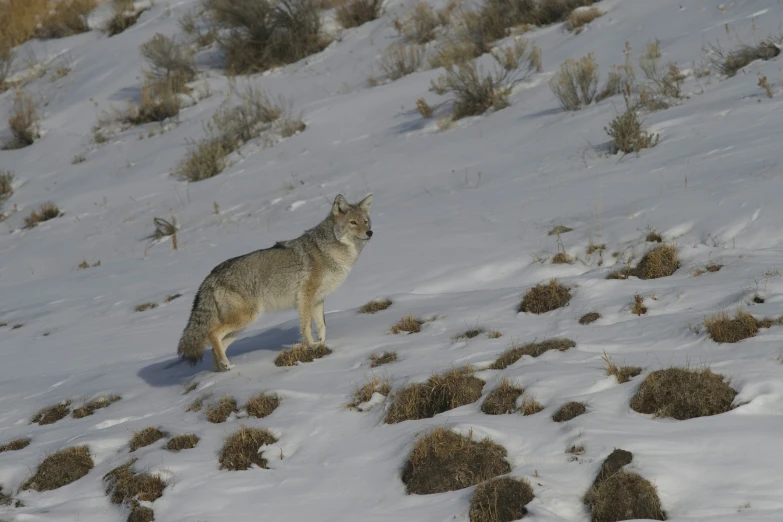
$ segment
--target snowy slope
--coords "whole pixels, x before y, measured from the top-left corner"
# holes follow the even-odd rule
[[[716,344],[697,326],[713,311],[742,306],[758,317],[782,315],[783,219],[780,132],[783,113],[781,59],[754,63],[731,79],[688,77],[683,104],[645,116],[648,126],[662,137],[657,147],[621,159],[598,150],[608,140],[603,128],[624,107],[619,96],[570,114],[561,110],[546,82],[563,60],[593,52],[604,76],[611,64],[621,64],[626,40],[638,52],[648,40],[660,39],[664,59],[688,69],[701,60],[704,43],[753,41],[777,32],[782,19],[778,0],[607,0],[597,5],[607,13],[576,36],[557,24],[526,35],[542,48],[544,70],[516,91],[507,110],[464,120],[444,133],[414,110],[416,98],[439,101],[427,88],[441,70],[424,71],[375,88],[366,87],[383,49],[398,37],[389,22],[411,2],[391,1],[383,18],[347,32],[321,54],[271,73],[237,79],[292,98],[308,129],[269,148],[248,144],[235,164],[215,178],[188,185],[169,174],[230,89],[209,51],[199,57],[212,95],[181,112],[179,125],[147,139],[151,125],[125,131],[98,148],[90,140],[97,113],[138,97],[143,63],[137,47],[156,33],[176,34],[178,18],[195,2],[158,0],[131,29],[111,39],[96,31],[60,40],[26,43],[20,51],[44,61],[69,56],[74,71],[53,83],[45,76],[28,87],[42,100],[44,137],[29,148],[0,152],[0,168],[16,171],[15,194],[4,206],[18,210],[0,225],[0,309],[0,373],[0,443],[29,435],[33,443],[23,451],[0,453],[0,483],[27,507],[0,507],[0,519],[20,521],[121,521],[128,515],[106,498],[101,476],[127,459],[130,433],[153,424],[173,434],[191,432],[202,438],[197,448],[175,454],[162,449],[163,441],[135,452],[140,467],[170,479],[164,495],[153,504],[157,521],[466,521],[471,489],[426,496],[406,495],[398,473],[418,433],[427,427],[444,425],[490,437],[507,448],[514,475],[531,479],[537,498],[527,507],[533,520],[589,520],[581,499],[606,454],[617,446],[634,452],[634,466],[656,485],[670,521],[781,520],[783,456],[777,436],[783,428],[783,367],[779,361],[781,326],[737,344]],[[227,258],[295,237],[324,217],[336,193],[355,201],[372,191],[374,235],[345,284],[326,303],[330,357],[287,369],[272,364],[279,350],[298,341],[298,321],[294,312],[263,316],[228,351],[234,370],[213,374],[209,356],[200,366],[171,365],[197,286],[213,266]],[[421,421],[384,425],[382,405],[364,414],[344,408],[354,387],[369,375],[368,355],[386,349],[397,350],[401,360],[375,373],[389,375],[395,387],[462,364],[486,367],[510,342],[566,336],[578,342],[572,350],[523,359],[503,371],[481,370],[485,395],[506,376],[533,393],[546,409],[538,415],[485,416],[479,402]],[[627,404],[643,376],[621,385],[602,371],[604,349],[614,360],[654,370],[673,365],[704,365],[731,377],[739,406],[727,414],[684,421],[652,418],[632,411]],[[15,491],[46,454],[74,444],[89,444],[96,466],[87,476],[63,488],[45,493]],[[674,276],[655,280],[605,280],[616,259],[643,253],[648,226],[677,243],[683,265]],[[270,470],[219,471],[216,456],[224,437],[241,423],[272,429],[280,441],[264,450]],[[230,392],[241,403],[260,391],[277,391],[283,403],[271,416],[209,424],[201,413],[184,412],[196,394],[208,391],[216,398]],[[571,305],[542,316],[516,312],[521,292],[553,276],[574,288]],[[110,392],[123,400],[84,419],[67,418],[48,427],[28,424],[37,409],[68,399],[77,403]],[[176,252],[168,242],[148,246],[153,217],[174,215],[181,225]],[[407,313],[439,316],[417,335],[387,335],[389,325]],[[51,198],[66,214],[28,231],[21,228],[28,211]],[[586,401],[590,412],[564,424],[552,423],[551,414],[567,400]],[[574,265],[549,264],[558,246],[547,232],[559,223],[574,229],[561,237]],[[454,342],[450,337],[475,324],[501,331],[504,337]],[[394,306],[371,316],[357,315],[356,308],[374,297],[391,297]],[[590,239],[607,245],[602,264],[584,253]],[[142,313],[133,307],[176,293],[184,296]],[[711,260],[725,265],[720,271],[692,278],[691,272]],[[629,313],[633,294],[646,296],[647,316]],[[772,100],[756,85],[759,72],[774,82]],[[565,448],[584,443],[586,455],[570,462]],[[576,320],[592,310],[604,317],[585,327]],[[10,108],[13,92],[0,94],[0,113]],[[183,384],[198,382],[197,391],[183,396]],[[83,259],[101,266],[76,271]],[[86,163],[70,164],[76,154],[85,154]],[[756,291],[767,301],[753,304]]]

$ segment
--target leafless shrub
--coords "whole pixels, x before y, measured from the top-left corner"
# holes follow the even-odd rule
[[[598,65],[595,61],[592,52],[578,60],[568,59],[562,63],[559,70],[549,81],[549,85],[565,110],[579,110],[591,103],[595,98],[598,84],[599,72]]]
[[[610,122],[609,126],[604,129],[610,139],[610,146],[613,153],[623,152],[623,154],[636,153],[640,152],[642,149],[655,147],[659,141],[659,136],[656,134],[650,134],[643,130],[642,122],[639,118],[635,109],[629,107],[622,113]]]
[[[42,39],[61,38],[88,31],[87,16],[98,5],[98,0],[64,0],[50,5],[50,9],[41,19],[38,24],[35,32],[35,36]]]
[[[44,203],[36,210],[31,211],[30,215],[24,218],[25,228],[30,229],[36,227],[39,223],[59,217],[63,215],[59,208],[53,202],[49,201]]]
[[[710,55],[708,59],[710,68],[720,74],[730,77],[735,76],[739,70],[756,60],[769,60],[779,55],[781,51],[781,42],[783,42],[783,38],[779,37],[770,37],[757,44],[753,45],[742,44],[735,49],[726,52],[721,48],[719,44],[710,45],[709,49]]]
[[[145,9],[136,9],[134,0],[114,0],[113,5],[114,14],[106,26],[105,31],[109,37],[119,34],[123,32],[136,23],[141,14]]]
[[[267,459],[263,458],[263,452],[259,451],[262,446],[277,443],[277,438],[268,430],[243,426],[227,437],[221,450],[219,456],[220,469],[239,471],[249,469],[254,465],[266,469],[268,463]]]
[[[442,24],[442,18],[432,8],[427,1],[420,0],[414,7],[411,13],[403,20],[395,20],[395,27],[400,35],[409,43],[414,43],[423,45],[435,39],[437,35],[437,30]]]
[[[186,91],[185,85],[194,79],[196,74],[196,69],[192,53],[181,43],[176,40],[157,33],[154,37],[141,45],[140,52],[152,68],[146,74],[157,84],[168,84],[173,92],[177,93]]]
[[[510,522],[522,519],[529,512],[525,506],[534,499],[533,489],[526,480],[512,477],[501,477],[492,479],[477,486],[471,498],[469,517],[470,522]]]
[[[380,17],[382,12],[383,0],[349,0],[337,7],[335,14],[337,20],[344,29],[357,27]]]
[[[13,172],[5,169],[0,169],[0,202],[9,197],[13,194],[13,183],[15,176]]]
[[[6,81],[11,71],[15,57],[15,52],[10,46],[0,43],[0,92],[6,91],[7,87]]]
[[[640,59],[639,65],[645,76],[654,86],[657,94],[678,99],[681,95],[681,88],[685,78],[677,66],[677,65],[671,62],[667,64],[666,71],[662,70],[660,63],[661,52],[659,43],[657,40],[647,44],[645,50]]]
[[[39,123],[40,117],[38,111],[38,105],[35,99],[30,95],[21,90],[17,90],[14,97],[11,111],[8,121],[12,136],[11,142],[7,143],[5,149],[17,149],[26,147],[33,144],[40,136]]]
[[[380,67],[386,79],[393,81],[415,72],[421,67],[424,54],[423,47],[416,45],[407,46],[399,43],[393,43],[385,49],[381,56]]]

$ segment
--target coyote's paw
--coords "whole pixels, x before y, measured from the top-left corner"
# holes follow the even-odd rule
[[[230,370],[232,366],[227,359],[222,359],[224,360],[219,360],[215,361],[215,371],[219,372],[223,372],[228,371]]]

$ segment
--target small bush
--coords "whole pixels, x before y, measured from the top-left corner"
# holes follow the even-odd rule
[[[175,436],[168,440],[164,448],[170,451],[177,452],[186,449],[191,449],[197,446],[200,438],[193,434],[184,434],[182,435]]]
[[[13,172],[8,170],[0,169],[0,201],[9,198],[13,193],[13,183],[15,176]]]
[[[238,412],[238,409],[236,401],[231,395],[222,396],[218,402],[207,406],[205,412],[207,420],[212,423],[224,423],[232,413]]]
[[[78,408],[73,411],[72,416],[77,419],[93,415],[96,410],[105,408],[122,399],[118,396],[104,396],[89,402]]]
[[[113,16],[108,22],[104,30],[109,37],[122,33],[136,23],[141,14],[145,9],[135,10],[134,0],[114,0],[113,5]]]
[[[0,446],[0,453],[11,451],[18,451],[27,447],[31,443],[31,439],[27,438],[18,438]]]
[[[18,149],[26,147],[33,144],[40,136],[39,124],[40,118],[38,111],[38,105],[36,101],[33,97],[21,90],[17,90],[14,97],[10,115],[8,121],[9,126],[12,136],[12,140],[4,146],[7,149]]]
[[[523,297],[518,310],[520,312],[528,312],[536,314],[540,314],[564,307],[570,302],[571,296],[571,292],[569,288],[560,284],[556,279],[552,279],[546,284],[540,284],[528,290]]]
[[[192,182],[203,180],[216,176],[226,168],[228,164],[226,158],[231,151],[225,149],[220,140],[213,138],[208,138],[197,142],[190,142],[186,157],[180,162],[176,168],[176,173],[185,179]]]
[[[587,411],[585,404],[580,402],[571,401],[562,405],[553,416],[552,418],[554,422],[565,422],[583,414]]]
[[[482,403],[481,411],[490,415],[497,415],[513,413],[517,410],[516,404],[517,398],[524,393],[524,389],[513,385],[507,378],[503,378],[499,386],[490,392]]]
[[[579,33],[583,30],[584,26],[603,14],[600,9],[594,7],[590,7],[585,9],[574,9],[566,20],[567,26],[569,30]]]
[[[253,73],[296,62],[325,48],[329,41],[322,32],[320,12],[317,3],[311,0],[204,0],[207,15],[219,31],[218,44],[225,56],[225,67],[234,74]]]
[[[371,314],[388,309],[392,305],[392,301],[384,298],[385,299],[379,299],[373,300],[363,305],[358,309],[358,313],[365,314]]]
[[[398,360],[397,352],[383,352],[376,354],[375,353],[370,355],[370,367],[373,368],[383,365],[395,362]]]
[[[430,494],[463,489],[511,471],[511,467],[505,459],[507,454],[506,449],[488,439],[478,442],[473,441],[469,438],[461,436],[445,428],[437,428],[418,438],[403,469],[402,480],[410,494]]]
[[[659,140],[658,134],[649,134],[642,130],[642,123],[634,109],[628,108],[627,110],[613,119],[605,130],[610,138],[610,146],[613,153],[621,152],[625,154],[640,152],[642,149],[655,147]]]
[[[155,427],[148,427],[134,432],[129,443],[129,451],[133,452],[140,448],[148,446],[167,436],[166,433]]]
[[[280,404],[281,400],[277,394],[273,393],[259,393],[259,394],[248,399],[246,407],[247,413],[252,416],[258,418],[264,418],[271,414]]]
[[[640,60],[640,68],[653,86],[654,92],[660,95],[675,98],[680,98],[681,94],[681,88],[685,78],[676,64],[671,62],[667,64],[665,72],[662,68],[659,61],[661,54],[659,44],[656,40],[655,42],[648,43],[645,52]]]
[[[598,66],[591,53],[577,61],[569,59],[562,63],[559,70],[549,81],[549,86],[558,99],[565,110],[579,110],[593,102],[597,90],[599,73]]]
[[[172,92],[185,92],[187,83],[192,81],[196,75],[196,68],[192,54],[181,42],[158,33],[153,38],[141,45],[140,52],[150,65],[152,69],[146,74],[157,84],[170,84]]]
[[[419,333],[421,330],[421,326],[426,322],[416,318],[411,314],[411,315],[404,317],[392,326],[390,331],[394,334],[399,334],[400,332],[411,333]]]
[[[602,357],[606,367],[604,369],[607,376],[615,376],[619,384],[627,383],[632,378],[641,374],[643,370],[641,367],[633,366],[619,366],[612,361],[608,354],[605,351]]]
[[[71,410],[70,407],[71,403],[70,399],[60,403],[40,410],[35,414],[31,420],[31,423],[37,423],[40,425],[45,425],[52,424],[66,417],[70,414]]]
[[[644,305],[644,298],[640,295],[637,294],[633,296],[632,314],[639,316],[646,314],[648,310]]]
[[[540,342],[535,342],[522,345],[513,346],[506,350],[490,367],[490,369],[502,370],[519,360],[522,356],[527,355],[533,357],[537,357],[550,350],[565,351],[577,345],[573,340],[565,338],[553,338]]]
[[[317,345],[311,348],[301,344],[293,346],[289,349],[282,350],[275,359],[274,364],[277,366],[292,366],[298,363],[307,363],[331,354],[332,350],[325,346],[321,345]]]
[[[35,37],[43,39],[61,38],[89,31],[89,27],[87,23],[87,16],[98,4],[98,0],[66,0],[56,3],[49,3],[49,8],[45,14],[41,13],[43,15],[35,32]]]
[[[74,446],[54,453],[45,458],[38,466],[35,473],[22,484],[20,490],[50,491],[67,485],[85,476],[95,466],[87,446]]]
[[[426,1],[420,0],[414,7],[412,12],[403,21],[395,20],[395,26],[400,34],[407,42],[422,45],[434,40],[437,36],[436,31],[442,24],[442,19],[438,15]]]
[[[379,18],[382,12],[383,0],[350,0],[336,7],[335,15],[337,20],[343,28],[347,29],[359,26]]]
[[[278,440],[272,433],[265,429],[251,428],[241,426],[237,431],[227,437],[221,450],[219,456],[220,469],[237,471],[250,469],[254,464],[262,468],[267,468],[267,461],[258,450],[264,445],[274,444]]]
[[[423,47],[416,45],[408,46],[398,43],[393,43],[385,49],[381,55],[380,68],[387,80],[393,81],[415,72],[421,67],[424,54]]]
[[[508,477],[492,479],[477,486],[471,498],[469,517],[470,522],[512,522],[523,518],[527,513],[525,505],[533,500],[534,494],[531,485],[525,480]]]
[[[719,343],[735,343],[747,338],[754,337],[758,332],[758,330],[765,325],[746,312],[738,310],[732,319],[726,311],[714,313],[709,317],[704,319],[704,324],[711,339]]]
[[[354,408],[361,404],[370,400],[375,393],[380,393],[381,395],[388,396],[391,390],[390,378],[380,378],[374,375],[370,378],[366,379],[363,385],[356,385],[353,395],[353,399],[347,406],[350,408]]]
[[[391,424],[411,420],[430,418],[440,413],[468,404],[475,402],[480,399],[484,382],[476,377],[472,369],[468,368],[450,370],[443,374],[432,375],[425,383],[416,383],[406,386],[395,393],[385,417],[385,422]]]
[[[732,403],[737,393],[726,381],[722,375],[713,373],[708,369],[693,370],[686,368],[670,368],[651,372],[643,381],[630,403],[631,408],[640,413],[651,414],[657,417],[669,417],[681,420],[724,413],[732,409]]]
[[[141,87],[141,98],[138,104],[129,104],[127,111],[119,116],[123,122],[133,125],[141,125],[153,122],[161,122],[178,115],[180,110],[180,103],[171,80],[161,83],[155,83],[147,79]]]
[[[36,210],[31,211],[30,215],[24,218],[25,228],[30,229],[35,227],[40,223],[62,216],[62,213],[54,202],[49,201],[44,203]]]
[[[585,325],[590,324],[594,322],[600,318],[601,316],[599,313],[595,312],[590,312],[580,317],[579,322],[580,324]]]
[[[644,280],[666,277],[673,275],[680,265],[675,245],[662,245],[648,250],[642,257],[633,271],[632,275]]]
[[[711,46],[711,50],[710,67],[716,72],[731,78],[741,69],[756,60],[769,60],[779,55],[781,51],[780,46],[780,38],[769,38],[755,45],[748,45],[744,44],[726,54],[719,46],[715,45]]]

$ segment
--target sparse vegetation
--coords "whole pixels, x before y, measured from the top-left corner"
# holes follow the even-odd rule
[[[74,446],[56,452],[46,457],[38,466],[35,473],[22,484],[20,490],[50,491],[67,485],[85,476],[95,466],[87,446]]]
[[[625,111],[612,120],[609,125],[605,130],[610,138],[610,147],[613,154],[620,152],[624,154],[637,153],[646,148],[651,148],[656,146],[660,137],[656,134],[650,134],[642,130],[642,122],[639,118],[635,109],[628,107]]]
[[[186,412],[197,412],[201,410],[205,401],[210,399],[212,395],[210,391],[202,394],[198,397],[186,408]]]
[[[78,419],[93,415],[96,410],[105,408],[122,399],[118,396],[103,396],[87,403],[80,407],[73,410],[72,417]]]
[[[565,422],[583,414],[587,411],[585,404],[577,401],[571,401],[562,405],[555,413],[552,417],[554,422]]]
[[[415,383],[407,385],[395,392],[385,417],[385,422],[391,424],[411,420],[430,418],[438,414],[461,406],[475,402],[481,397],[484,382],[476,377],[471,368],[460,368],[448,371],[442,374],[433,375],[424,383]]]
[[[486,329],[478,327],[474,327],[467,330],[456,335],[451,339],[456,340],[460,340],[471,339],[485,333]]]
[[[141,14],[145,9],[136,10],[134,0],[113,0],[113,15],[106,25],[105,31],[109,37],[114,36],[123,32],[136,23]]]
[[[216,403],[208,405],[205,410],[207,420],[212,423],[224,423],[232,413],[238,412],[237,402],[231,395],[225,395]]]
[[[505,448],[487,439],[478,443],[444,428],[437,428],[420,436],[414,445],[402,473],[402,480],[410,494],[431,494],[462,489],[482,482],[511,471],[511,467],[505,459],[507,453]]]
[[[65,0],[61,2],[46,2],[48,8],[45,12],[37,13],[41,17],[34,33],[35,37],[44,39],[61,38],[89,31],[89,27],[87,23],[87,16],[98,5],[98,0]],[[32,2],[35,4],[40,2]]]
[[[781,38],[768,38],[754,45],[743,44],[735,49],[725,53],[718,44],[710,47],[711,55],[709,59],[709,64],[712,70],[728,77],[732,77],[736,75],[739,70],[756,60],[769,60],[779,55],[781,51],[780,46],[781,42]]]
[[[502,333],[500,331],[496,330],[491,330],[487,332],[487,334],[488,338],[492,339],[496,339],[502,337]]]
[[[544,406],[539,403],[534,397],[525,395],[522,399],[522,402],[519,409],[521,413],[525,416],[532,415],[541,411],[544,409]]]
[[[186,449],[192,449],[197,445],[200,439],[194,434],[184,434],[182,435],[175,436],[169,439],[164,447],[168,450],[176,452]]]
[[[633,296],[633,303],[631,312],[636,315],[639,316],[646,314],[648,310],[646,306],[644,306],[644,299],[641,295],[637,294]]]
[[[604,370],[607,376],[615,376],[619,384],[627,383],[632,378],[642,373],[643,369],[637,366],[620,366],[613,362],[609,355],[605,351],[601,357],[605,364]]]
[[[519,396],[524,393],[524,389],[514,385],[507,378],[503,378],[499,386],[490,392],[482,403],[481,410],[484,414],[495,415],[508,414],[517,411],[516,402]]]
[[[370,301],[362,306],[358,309],[358,313],[365,314],[371,314],[388,309],[392,305],[392,301],[386,298],[381,299],[377,299]]]
[[[273,363],[277,366],[292,366],[298,363],[307,363],[331,354],[332,350],[323,345],[317,345],[311,348],[303,344],[297,344],[288,349],[281,350]]]
[[[6,42],[0,42],[0,93],[4,92],[9,87],[6,82],[7,78],[10,73],[16,56],[14,50],[7,46]],[[0,24],[2,24],[2,19],[0,19]]]
[[[565,351],[577,345],[573,340],[565,338],[553,338],[539,342],[535,342],[512,346],[504,352],[498,358],[490,367],[490,369],[502,370],[519,360],[522,356],[527,355],[533,357],[537,357],[550,350]]]
[[[23,449],[27,447],[31,443],[31,439],[27,438],[20,438],[11,441],[7,443],[0,445],[0,453],[12,451],[18,451]]]
[[[273,393],[260,393],[248,399],[246,407],[248,415],[258,418],[264,418],[271,414],[280,404],[281,400],[277,394]]]
[[[566,306],[570,301],[571,297],[571,290],[567,287],[561,284],[556,279],[552,279],[547,283],[539,284],[527,291],[524,295],[520,304],[518,311],[539,314],[545,313]]]
[[[510,477],[501,477],[492,479],[477,486],[471,498],[469,517],[470,522],[510,522],[522,519],[527,513],[525,505],[532,501],[534,497],[533,489],[526,480]]]
[[[393,81],[413,73],[417,71],[422,65],[424,54],[424,49],[418,45],[406,45],[399,43],[392,43],[381,53],[380,68],[386,80]]]
[[[124,464],[109,471],[103,478],[106,488],[106,492],[113,504],[129,506],[130,510],[127,522],[149,522],[155,519],[152,509],[140,505],[139,501],[153,502],[162,496],[163,492],[167,485],[165,481],[159,476],[134,471],[130,468],[138,460],[134,458]]]
[[[258,450],[264,445],[274,444],[278,440],[272,433],[265,429],[251,428],[242,425],[237,431],[227,437],[221,450],[219,456],[220,469],[232,470],[236,471],[250,469],[254,464],[262,468],[267,468],[267,461]]]
[[[31,420],[31,423],[36,423],[40,425],[45,425],[52,424],[68,416],[71,412],[70,407],[71,403],[70,399],[65,401],[42,409],[35,414]]]
[[[602,11],[600,9],[590,6],[592,7],[578,8],[571,12],[566,21],[568,29],[578,34],[583,30],[585,25],[597,18],[603,15]]]
[[[40,205],[39,210],[32,210],[28,216],[24,218],[25,228],[30,229],[35,227],[41,223],[62,216],[62,213],[55,203],[49,201]]]
[[[733,318],[729,315],[727,311],[722,311],[705,318],[704,323],[710,338],[714,341],[720,343],[735,343],[747,338],[754,337],[763,326],[762,322],[758,320],[748,313],[738,309]]]
[[[409,333],[417,333],[421,331],[421,327],[426,321],[414,317],[413,314],[409,315],[404,317],[392,326],[390,331],[394,334],[398,334],[402,332]]]
[[[549,86],[558,99],[565,110],[577,111],[591,103],[595,97],[598,85],[599,71],[598,65],[591,53],[577,61],[569,58],[561,64],[559,71],[550,79]]]
[[[148,446],[167,436],[167,434],[156,427],[147,427],[134,432],[129,443],[129,451],[133,452],[140,448]]]
[[[599,319],[601,316],[599,313],[595,312],[591,312],[586,314],[585,314],[579,319],[579,323],[583,325],[591,324],[592,323]]]
[[[181,42],[158,33],[153,38],[141,45],[140,52],[150,65],[151,69],[145,73],[152,85],[159,88],[165,86],[173,93],[187,92],[186,84],[192,81],[196,75],[196,68],[192,54]]]
[[[374,353],[370,355],[370,367],[373,368],[383,365],[395,362],[399,359],[396,352],[391,351],[391,352]]]
[[[136,306],[134,309],[137,312],[142,312],[151,309],[157,308],[157,303],[151,302],[146,302]]]
[[[666,67],[666,71],[662,70],[659,60],[661,56],[661,52],[658,40],[647,44],[645,51],[640,59],[639,65],[646,77],[651,83],[654,91],[657,95],[672,98],[680,98],[681,94],[681,88],[685,78],[675,63],[669,62]]]
[[[38,111],[38,104],[32,96],[21,90],[17,90],[15,93],[8,122],[12,137],[11,141],[5,145],[4,149],[18,149],[26,147],[33,144],[40,136],[39,122],[40,118]]]
[[[630,407],[639,413],[652,414],[657,417],[669,417],[679,420],[684,420],[723,413],[732,409],[732,403],[737,394],[722,375],[713,373],[710,369],[670,368],[651,372],[644,380],[630,402]]]
[[[13,193],[13,183],[15,176],[13,172],[5,169],[0,169],[0,202],[10,197]]]
[[[387,377],[381,378],[377,376],[373,375],[372,378],[366,378],[364,385],[356,385],[354,391],[352,400],[348,405],[349,408],[354,408],[361,404],[370,400],[375,393],[378,393],[385,396],[388,396],[391,390],[391,386],[390,379]]]
[[[409,43],[413,43],[421,45],[425,44],[435,39],[437,30],[445,21],[447,15],[436,13],[426,1],[420,0],[414,7],[410,14],[403,20],[396,19],[394,25],[400,35]]]
[[[573,259],[564,252],[558,252],[552,259],[552,264],[569,264],[573,263]]]
[[[645,280],[671,276],[676,272],[680,265],[675,244],[670,245],[663,245],[652,248],[645,253],[634,268],[627,267],[613,272],[608,275],[606,279],[626,279],[632,275]]]
[[[377,19],[381,16],[383,4],[383,0],[348,0],[338,6],[335,11],[336,19],[344,29],[356,27]]]
[[[646,235],[645,240],[647,242],[663,243],[663,237],[657,231],[653,230],[652,230]]]

